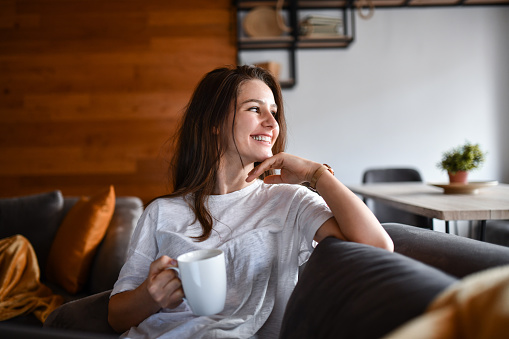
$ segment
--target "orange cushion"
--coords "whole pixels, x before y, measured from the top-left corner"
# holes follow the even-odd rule
[[[82,289],[88,277],[93,258],[97,249],[105,234],[113,214],[115,206],[115,195],[113,185],[109,189],[89,198],[83,197],[71,208],[60,226],[51,247],[46,268],[46,272],[48,280],[57,283],[70,293],[76,293]]]

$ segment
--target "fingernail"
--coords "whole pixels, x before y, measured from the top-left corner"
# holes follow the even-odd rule
[[[171,265],[175,266],[179,263],[174,259],[172,259],[171,261]]]

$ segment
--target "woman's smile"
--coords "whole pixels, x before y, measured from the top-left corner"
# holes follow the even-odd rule
[[[251,137],[253,138],[253,139],[261,142],[266,143],[270,146],[272,146],[272,138],[271,136],[261,135],[256,135]]]

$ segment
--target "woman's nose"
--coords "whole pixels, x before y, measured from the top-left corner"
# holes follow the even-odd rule
[[[263,125],[269,127],[273,127],[277,125],[278,124],[276,119],[272,112],[269,110],[264,113]]]

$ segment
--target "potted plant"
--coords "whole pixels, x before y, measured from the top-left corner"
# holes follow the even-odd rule
[[[441,161],[437,164],[439,168],[448,172],[450,183],[459,183],[466,184],[468,181],[468,172],[481,166],[485,160],[486,153],[481,150],[479,144],[472,144],[467,142],[463,145],[452,149],[443,153]]]

